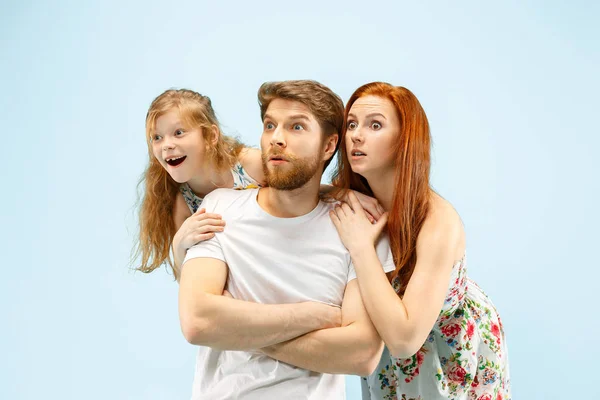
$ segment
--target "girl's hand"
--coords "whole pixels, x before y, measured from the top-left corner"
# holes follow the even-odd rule
[[[174,236],[173,244],[174,248],[184,252],[191,247],[196,244],[214,237],[215,232],[222,232],[224,229],[225,223],[219,214],[206,213],[204,208],[201,208],[185,220],[180,228]]]
[[[330,211],[330,216],[344,245],[350,253],[359,252],[366,248],[373,247],[387,222],[388,216],[387,212],[383,212],[375,224],[371,222],[354,192],[350,192],[347,196],[349,203],[342,203]]]

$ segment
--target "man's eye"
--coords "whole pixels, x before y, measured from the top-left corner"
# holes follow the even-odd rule
[[[270,123],[266,123],[268,124],[265,124],[265,128],[268,130],[270,130],[274,129],[274,124]]]
[[[305,128],[300,124],[294,124],[292,127],[293,130],[302,130]]]

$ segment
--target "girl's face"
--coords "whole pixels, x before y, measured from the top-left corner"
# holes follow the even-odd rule
[[[400,130],[400,122],[395,108],[392,102],[385,98],[370,95],[359,98],[353,104],[349,112],[347,120],[347,128],[345,136],[345,143],[347,154],[352,171],[359,174],[368,180],[389,175],[395,168],[394,148],[396,144]]]
[[[151,142],[153,154],[158,161],[174,180],[179,183],[188,182],[195,176],[201,173],[203,169],[206,165],[205,158],[207,151],[207,144],[203,137],[201,129],[185,129],[179,114],[176,109],[162,115],[156,119],[155,128],[155,132],[152,133]]]

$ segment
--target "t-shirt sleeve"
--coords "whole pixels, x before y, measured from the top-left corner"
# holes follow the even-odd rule
[[[376,245],[376,252],[385,273],[395,270],[395,266],[388,237],[387,234],[383,234],[379,239]],[[355,269],[352,261],[350,264],[348,278],[347,282],[357,278]]]
[[[195,245],[189,248],[184,259],[183,264],[185,264],[188,260],[196,258],[214,258],[226,262],[222,247],[217,236],[220,234],[217,234],[209,239],[198,243]],[[218,206],[218,195],[215,193],[211,193],[205,197],[199,208],[205,208],[207,213],[219,213]]]

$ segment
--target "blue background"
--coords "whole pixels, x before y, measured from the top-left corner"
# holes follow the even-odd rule
[[[598,165],[593,159],[600,144],[598,136],[599,4],[591,1],[461,2],[281,2],[163,2],[145,1],[78,2],[2,1],[0,16],[0,145],[3,158],[0,235],[2,274],[0,281],[0,399],[189,399],[196,351],[182,338],[177,315],[177,286],[163,268],[150,275],[130,272],[128,262],[136,231],[136,184],[148,160],[143,130],[145,114],[152,99],[168,87],[187,87],[210,96],[227,133],[239,135],[248,145],[258,145],[261,129],[256,93],[263,81],[307,78],[319,80],[347,99],[356,87],[377,79],[410,88],[422,102],[430,120],[434,142],[433,184],[460,212],[467,230],[470,274],[492,298],[501,313],[507,334],[514,396],[521,399],[595,398],[597,390],[599,315],[597,305],[599,198]],[[348,377],[348,399],[358,399],[358,377]]]

